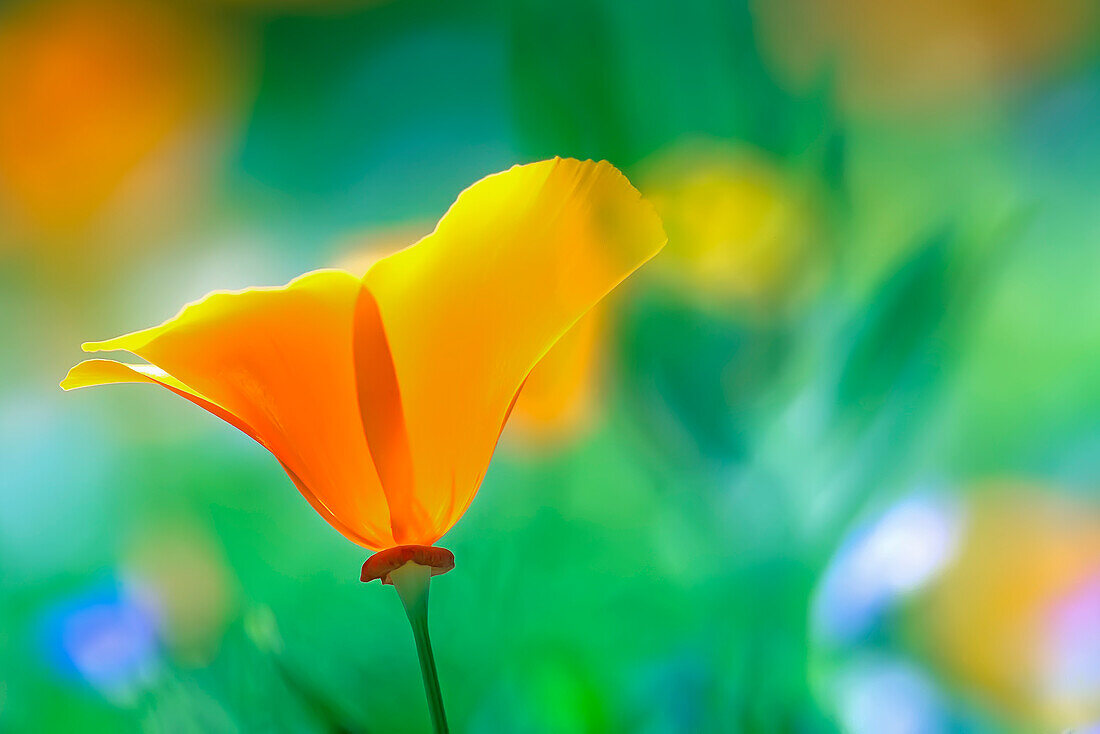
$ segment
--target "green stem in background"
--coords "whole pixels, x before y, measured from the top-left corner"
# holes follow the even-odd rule
[[[449,730],[446,720],[441,692],[429,635],[427,619],[427,606],[431,567],[409,562],[389,573],[389,577],[403,604],[413,632],[421,669],[429,709],[435,734],[448,734]]]

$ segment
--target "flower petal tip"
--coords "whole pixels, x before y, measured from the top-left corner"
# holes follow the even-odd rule
[[[79,376],[84,366],[83,362],[68,370],[64,378],[59,383],[60,390],[67,391],[87,386],[89,384]]]
[[[369,582],[379,578],[383,584],[392,584],[390,573],[409,562],[431,567],[433,576],[445,573],[453,569],[455,564],[453,553],[445,548],[419,545],[403,545],[389,548],[374,554],[362,565],[361,582]]]

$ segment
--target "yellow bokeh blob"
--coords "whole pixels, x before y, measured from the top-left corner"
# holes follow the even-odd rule
[[[808,206],[799,189],[762,155],[716,143],[689,143],[663,151],[644,164],[638,183],[663,219],[670,241],[656,268],[674,281],[683,291],[720,304],[739,301],[750,304],[768,305],[796,290],[809,255]]]

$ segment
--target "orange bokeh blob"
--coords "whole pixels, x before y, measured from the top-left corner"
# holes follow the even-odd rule
[[[193,172],[198,154],[224,111],[230,90],[239,74],[239,62],[220,33],[199,18],[167,4],[130,2],[126,0],[62,0],[58,2],[25,3],[0,18],[0,87],[3,91],[4,114],[0,116],[0,214],[38,239],[70,238],[84,232],[123,198],[136,198],[155,207],[167,205],[161,196]],[[135,216],[148,216],[147,207],[136,207]]]

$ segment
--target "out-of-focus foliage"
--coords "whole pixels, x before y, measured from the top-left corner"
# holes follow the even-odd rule
[[[491,171],[554,155],[606,158],[626,172],[665,218],[670,245],[535,373],[470,513],[444,540],[458,567],[432,584],[432,630],[446,701],[456,732],[1023,732],[1086,728],[1100,719],[1097,489],[1100,485],[1100,206],[1100,18],[1086,0],[893,3],[785,0],[382,2],[20,0],[0,7],[0,523],[0,731],[316,731],[425,732],[428,726],[411,638],[393,592],[357,582],[363,554],[317,519],[263,450],[184,402],[141,388],[61,395],[56,386],[83,341],[147,326],[211,289],[277,284],[317,266],[365,270],[373,258],[423,237],[461,189]]]

